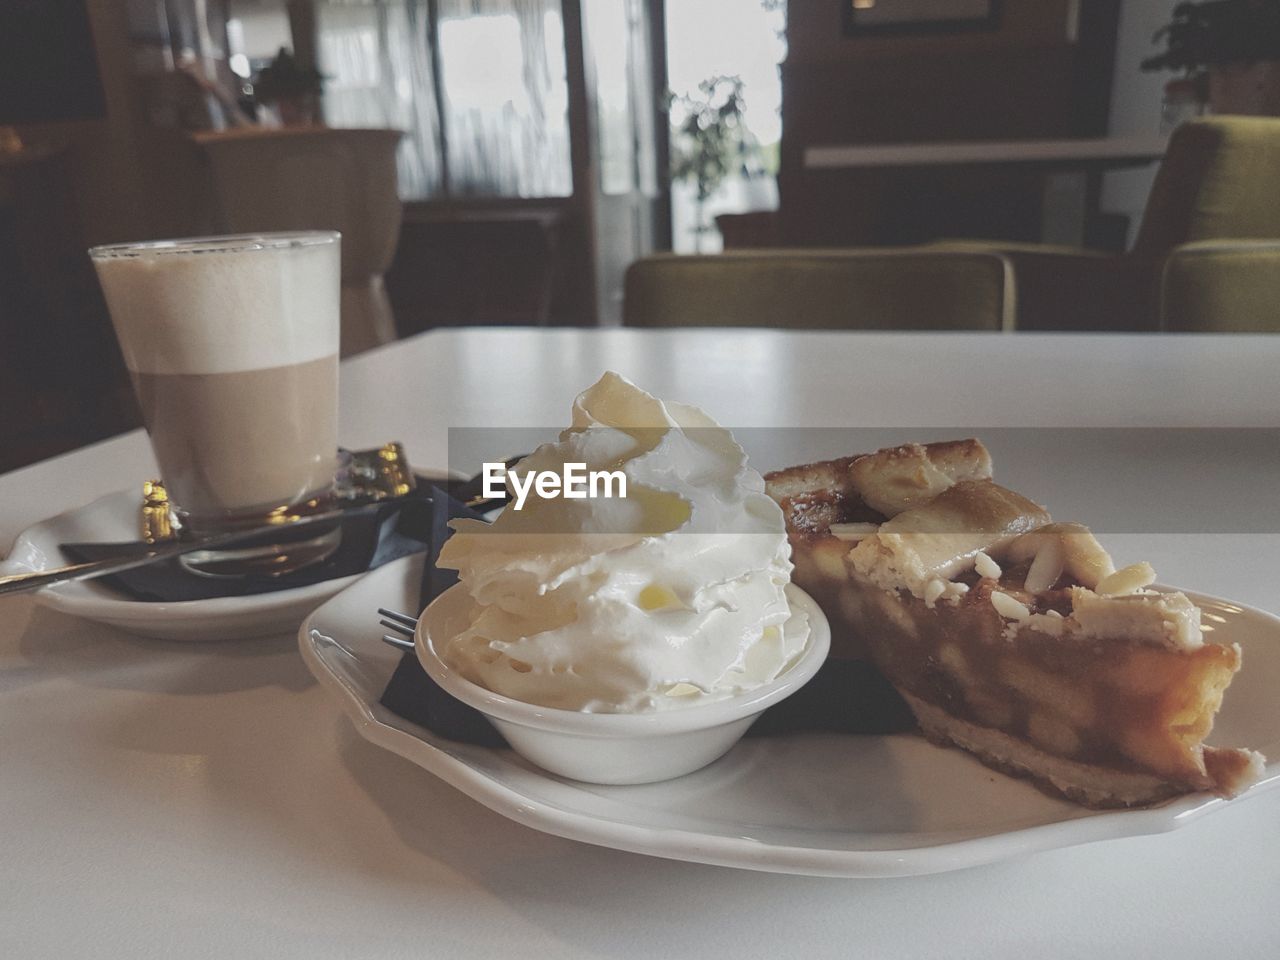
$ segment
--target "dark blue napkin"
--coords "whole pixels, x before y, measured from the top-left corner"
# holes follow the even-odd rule
[[[364,572],[425,549],[432,540],[434,503],[450,499],[436,488],[423,483],[406,496],[358,508],[343,517],[341,543],[329,558],[284,575],[213,578],[193,574],[175,558],[100,578],[98,582],[133,600],[145,602],[175,602],[252,595],[301,587]],[[68,543],[60,546],[71,559],[81,562],[146,553],[150,545],[139,543]]]
[[[177,601],[248,595],[293,588],[359,573],[414,553],[425,552],[417,609],[403,612],[416,614],[457,581],[456,572],[436,567],[440,549],[451,533],[448,521],[464,517],[483,519],[481,515],[436,487],[423,482],[410,495],[359,509],[343,518],[341,546],[328,560],[284,576],[213,579],[192,574],[174,559],[99,579],[128,598],[146,602]],[[748,736],[768,736],[810,731],[885,733],[914,729],[911,713],[894,690],[873,667],[862,661],[829,660],[802,690],[768,710],[749,731]],[[403,654],[380,700],[388,710],[447,739],[490,747],[506,747],[505,741],[479,712],[445,693],[423,670],[414,653]],[[65,543],[61,548],[75,560],[84,561],[149,549],[146,544]]]

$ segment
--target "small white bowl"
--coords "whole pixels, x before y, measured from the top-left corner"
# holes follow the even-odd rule
[[[809,635],[805,649],[784,673],[769,683],[732,698],[651,713],[627,714],[590,713],[544,707],[504,697],[464,678],[440,657],[435,643],[454,636],[467,626],[472,599],[460,584],[444,592],[422,613],[415,637],[416,655],[430,677],[448,693],[482,712],[518,754],[547,771],[575,780],[603,784],[639,784],[671,779],[695,771],[726,754],[764,710],[796,692],[814,676],[828,655],[831,629],[819,606],[804,592],[790,583],[785,590],[794,615],[800,612],[808,617]]]

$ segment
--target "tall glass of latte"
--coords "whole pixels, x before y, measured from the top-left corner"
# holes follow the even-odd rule
[[[331,506],[335,473],[339,328],[340,236],[335,232],[298,232],[206,238],[101,246],[90,250],[161,472],[182,529],[199,538],[272,523],[284,530],[292,519]],[[187,566],[212,575],[291,569],[329,554],[337,543],[336,529],[318,535],[309,527],[291,543],[192,555]]]

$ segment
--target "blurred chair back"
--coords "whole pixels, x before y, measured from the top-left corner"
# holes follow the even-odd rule
[[[1253,329],[1267,321],[1255,311],[1270,288],[1272,302],[1280,302],[1280,290],[1269,276],[1268,256],[1256,250],[1223,252],[1219,247],[1260,239],[1280,239],[1280,191],[1274,186],[1280,173],[1280,119],[1226,116],[1190,121],[1173,132],[1149,196],[1136,244],[1128,254],[1115,256],[1084,249],[985,241],[942,244],[943,249],[988,249],[1005,255],[1013,265],[1017,296],[1017,327],[1026,330],[1155,330],[1165,327],[1220,329]],[[1174,301],[1185,294],[1197,299],[1182,306]],[[1190,249],[1209,242],[1218,252]],[[1246,309],[1237,320],[1230,311]]]
[[[383,275],[390,266],[397,246],[402,212],[397,190],[395,155],[401,132],[382,129],[287,128],[275,130],[238,130],[194,136],[208,158],[212,174],[218,229],[229,233],[323,229],[342,232],[342,355],[348,355],[396,339],[394,318],[383,285]]]
[[[1280,333],[1280,241],[1230,240],[1197,242],[1182,246],[1170,256],[1162,272],[1160,296],[1161,329],[1177,332],[1214,332]]]
[[[624,325],[647,327],[779,327],[793,329],[838,329],[1003,330],[1012,328],[1013,294],[1010,264],[997,253],[914,250],[758,250],[702,256],[657,255],[634,262],[625,276]]]
[[[1141,260],[1162,261],[1176,246],[1191,242],[1226,238],[1235,239],[1280,238],[1280,189],[1275,188],[1280,174],[1280,118],[1224,116],[1194,120],[1175,128],[1152,189],[1132,253]]]

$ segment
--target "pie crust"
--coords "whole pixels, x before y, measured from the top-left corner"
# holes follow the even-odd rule
[[[1183,594],[1149,590],[1155,574],[1146,563],[1119,570],[1085,526],[1053,522],[1045,508],[993,482],[991,457],[980,441],[972,440],[897,447],[870,454],[790,468],[767,476],[767,488],[784,509],[793,548],[794,581],[821,603],[833,626],[832,655],[870,659],[899,691],[929,739],[970,751],[992,767],[1033,778],[1044,787],[1083,804],[1102,807],[1151,804],[1179,794],[1205,790],[1232,797],[1260,777],[1264,760],[1257,752],[1205,746],[1223,695],[1242,660],[1239,646],[1207,642],[1200,626],[1200,610]]]

